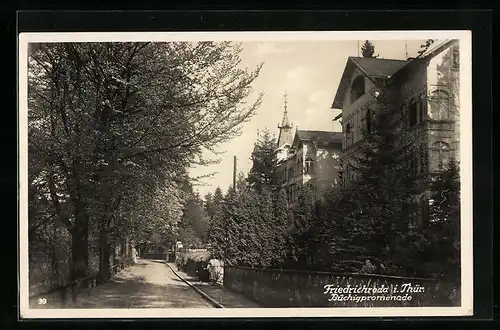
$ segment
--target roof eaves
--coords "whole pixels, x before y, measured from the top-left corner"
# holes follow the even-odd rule
[[[340,80],[337,89],[334,99],[331,106],[331,109],[341,109],[342,107],[342,101],[343,97],[340,97],[344,94],[346,87],[346,82],[347,72],[351,72],[351,63],[353,62],[352,57],[348,57]]]

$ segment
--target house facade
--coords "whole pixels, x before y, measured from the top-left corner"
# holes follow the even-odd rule
[[[341,109],[342,113],[334,119],[341,119],[343,129],[342,154],[342,161],[344,169],[343,182],[346,186],[358,178],[355,168],[356,156],[360,151],[365,134],[370,134],[372,113],[381,105],[378,99],[383,91],[387,96],[390,104],[385,106],[395,107],[401,114],[401,124],[409,134],[411,143],[407,146],[412,153],[408,163],[415,178],[428,178],[428,174],[436,173],[452,160],[459,161],[459,47],[458,40],[447,40],[430,49],[417,58],[406,60],[349,57],[334,100],[332,105],[332,109]],[[419,205],[410,212],[410,226],[417,226],[426,222],[426,209],[429,204],[429,192],[425,189],[415,196],[414,204]]]
[[[300,191],[305,184],[312,184],[315,199],[321,198],[324,192],[334,185],[339,183],[339,169],[342,145],[342,133],[331,132],[327,131],[297,130],[292,134],[292,125],[289,123],[286,108],[281,125],[278,125],[280,132],[278,139],[277,157],[278,161],[278,173],[281,186],[287,191],[289,205],[293,207],[297,201]]]

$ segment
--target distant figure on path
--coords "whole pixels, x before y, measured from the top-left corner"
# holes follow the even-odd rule
[[[207,266],[207,270],[209,271],[210,279],[211,280],[213,284],[216,284],[218,282],[221,272],[221,265],[219,260],[217,259],[212,259],[214,258],[210,259]]]
[[[135,247],[132,247],[132,260],[135,265],[138,261],[138,253]]]

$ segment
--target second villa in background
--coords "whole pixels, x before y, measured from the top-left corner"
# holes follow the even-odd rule
[[[278,126],[279,130],[277,154],[278,164],[278,173],[281,185],[287,192],[289,204],[292,208],[297,201],[301,188],[306,184],[312,184],[315,199],[319,199],[326,190],[339,183],[340,160],[342,148],[342,132],[303,130],[296,129],[293,133],[293,125],[289,122],[286,100],[282,122]]]

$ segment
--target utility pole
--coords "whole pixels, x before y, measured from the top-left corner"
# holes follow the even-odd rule
[[[236,190],[236,180],[237,164],[237,158],[238,157],[234,156],[233,161],[233,189]]]

